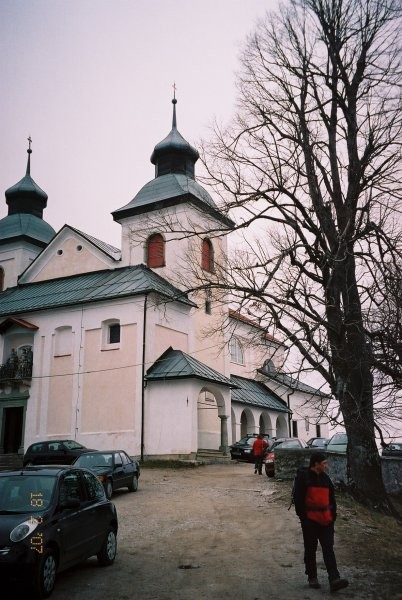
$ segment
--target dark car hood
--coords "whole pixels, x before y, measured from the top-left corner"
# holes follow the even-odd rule
[[[36,518],[43,517],[45,513],[38,513],[32,514],[31,512],[23,513],[10,513],[4,514],[0,510],[0,547],[4,545],[8,545],[11,543],[9,537],[12,530],[18,525],[26,521],[31,517]]]

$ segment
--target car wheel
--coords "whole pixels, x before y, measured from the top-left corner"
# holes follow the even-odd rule
[[[135,473],[132,478],[131,482],[128,486],[128,490],[131,492],[136,492],[138,489],[138,477]]]
[[[102,547],[100,551],[97,555],[98,562],[100,566],[108,566],[114,563],[117,551],[117,542],[116,533],[114,529],[110,527],[107,533],[106,538]]]
[[[42,556],[34,576],[33,589],[36,598],[48,598],[51,594],[54,588],[57,570],[57,561],[55,552],[51,549],[47,549]]]
[[[113,492],[113,488],[112,481],[109,479],[108,479],[105,484],[104,488],[105,490],[105,494],[107,498],[108,499],[110,500],[112,496]]]

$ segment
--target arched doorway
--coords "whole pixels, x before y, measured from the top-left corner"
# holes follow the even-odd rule
[[[197,401],[197,439],[198,449],[209,450],[222,450],[227,451],[228,441],[228,419],[229,415],[226,406],[224,395],[217,386],[211,385],[206,385],[200,390]]]

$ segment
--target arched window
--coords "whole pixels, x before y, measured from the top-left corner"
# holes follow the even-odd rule
[[[119,319],[110,319],[102,322],[102,350],[116,349],[120,348],[121,338],[121,327]]]
[[[2,267],[0,267],[0,291],[3,291],[4,287],[4,271]]]
[[[244,364],[244,355],[242,346],[238,338],[234,337],[232,337],[230,341],[229,346],[231,362],[234,362],[240,364]]]
[[[61,326],[56,328],[54,334],[54,356],[64,356],[71,355],[73,351],[73,335],[71,326]]]
[[[202,256],[201,265],[203,269],[209,272],[214,272],[214,255],[213,246],[211,242],[208,238],[204,238],[202,242]]]
[[[154,234],[149,237],[147,241],[146,254],[146,262],[147,266],[151,268],[162,267],[165,265],[165,243],[164,239],[161,234]]]

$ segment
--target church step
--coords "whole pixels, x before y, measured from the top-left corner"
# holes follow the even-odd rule
[[[226,457],[221,451],[214,449],[200,449],[197,451],[196,460],[205,463],[226,463],[231,460],[229,453]]]

